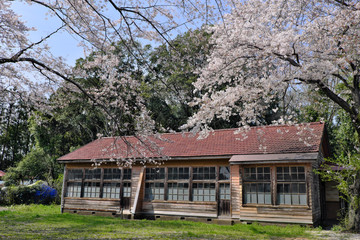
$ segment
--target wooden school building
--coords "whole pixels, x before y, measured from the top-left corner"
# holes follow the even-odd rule
[[[302,125],[253,127],[244,132],[238,132],[234,129],[216,130],[204,139],[199,139],[191,133],[169,133],[161,135],[162,140],[152,139],[161,150],[162,154],[145,147],[134,137],[119,138],[109,137],[100,138],[58,159],[59,162],[65,164],[61,210],[65,212],[89,214],[105,214],[138,218],[153,218],[202,219],[206,221],[229,221],[285,223],[316,225],[327,216],[326,203],[330,204],[334,211],[339,205],[337,193],[332,191],[330,198],[325,191],[329,186],[321,182],[318,175],[314,172],[329,154],[327,134],[324,123],[317,122]],[[144,153],[156,160],[161,155],[169,156],[168,160],[162,161],[158,164],[144,163],[140,156]],[[123,166],[113,159],[121,158],[133,161],[131,167]],[[129,148],[129,143],[133,146],[139,144],[137,148]],[[102,162],[95,168],[92,164]]]

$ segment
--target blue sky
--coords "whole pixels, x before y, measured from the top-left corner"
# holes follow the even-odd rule
[[[12,8],[17,14],[21,15],[21,19],[26,22],[24,23],[29,27],[35,27],[38,31],[31,31],[29,35],[29,39],[33,42],[39,41],[42,38],[46,36],[56,29],[61,26],[61,22],[57,19],[46,16],[46,9],[36,4],[30,5],[26,3],[22,2],[14,1],[12,4]],[[66,62],[73,67],[77,58],[84,57],[83,49],[77,46],[78,41],[74,37],[64,31],[58,33],[46,42],[51,48],[51,52],[56,56],[61,56],[66,59]]]

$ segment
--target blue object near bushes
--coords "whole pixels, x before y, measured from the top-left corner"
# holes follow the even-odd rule
[[[32,203],[41,204],[50,204],[56,201],[57,195],[57,190],[49,186],[43,181],[38,181],[35,183],[30,185],[24,186],[11,186],[3,188],[0,192],[0,205],[24,204],[34,204]]]
[[[44,184],[41,184],[40,187],[40,189],[35,192],[35,203],[47,204],[53,201],[57,195],[57,190],[48,186]]]

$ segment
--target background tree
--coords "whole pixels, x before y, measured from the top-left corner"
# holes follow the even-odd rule
[[[8,92],[7,94],[3,94],[0,100],[0,169],[4,170],[11,166],[13,166],[18,162],[28,153],[31,142],[32,142],[28,128],[28,118],[31,111],[31,107],[22,99],[16,99],[12,94]]]
[[[164,44],[151,51],[149,57],[149,62],[151,69],[146,76],[147,88],[145,90],[148,107],[152,113],[152,117],[155,121],[159,129],[167,129],[176,130],[186,122],[187,118],[193,114],[195,109],[191,108],[188,104],[194,96],[193,89],[194,91],[193,83],[198,77],[197,69],[202,67],[206,64],[207,55],[211,47],[209,43],[210,34],[202,30],[190,30],[185,33],[178,35],[175,39],[170,42],[171,45]]]

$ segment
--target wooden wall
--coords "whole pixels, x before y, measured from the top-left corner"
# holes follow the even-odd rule
[[[88,211],[100,211],[119,212],[120,210],[120,200],[106,200],[102,199],[82,198],[65,198],[64,206],[64,210],[70,210],[81,211],[79,210]]]
[[[144,177],[145,179],[144,172],[144,166],[139,165],[137,166],[133,166],[132,169],[132,181],[131,204],[131,208],[130,213],[135,214],[139,212],[141,212],[144,195]]]
[[[231,177],[231,217],[235,219],[239,219],[240,215],[240,211],[242,200],[242,186],[240,182],[240,169],[239,165],[230,165]]]
[[[142,212],[147,214],[156,215],[165,215],[180,216],[203,217],[213,217],[213,218],[217,217],[217,203],[215,202],[185,202],[175,201],[177,202],[160,201],[162,202],[151,201],[153,202],[143,202]]]
[[[319,178],[312,170],[318,166],[318,162],[315,163],[271,164],[264,163],[250,166],[272,166],[273,171],[271,177],[276,178],[275,166],[288,166],[300,165],[305,167],[307,177],[308,205],[304,206],[254,205],[247,205],[243,204],[242,187],[242,172],[244,167],[249,165],[240,165],[238,164],[230,165],[230,170],[231,180],[230,184],[231,192],[231,200],[230,207],[231,215],[227,217],[234,220],[249,221],[261,221],[277,223],[290,223],[313,224],[321,219],[321,206],[320,199]],[[214,218],[218,217],[218,202],[166,201],[155,200],[153,201],[144,201],[145,183],[145,167],[142,165],[134,165],[132,168],[132,181],[131,208],[128,214],[139,215],[165,215],[180,216],[203,217]],[[63,206],[64,210],[106,211],[115,212],[120,211],[120,201],[118,200],[79,198],[63,198]],[[160,167],[187,167],[210,166],[229,166],[228,158],[219,160],[184,160],[180,161],[170,160],[163,162]],[[91,164],[67,164],[67,168],[91,167]],[[116,167],[116,164],[107,164],[100,167]],[[273,189],[276,189],[276,179],[272,179]],[[146,167],[156,167],[156,165],[149,165]]]

